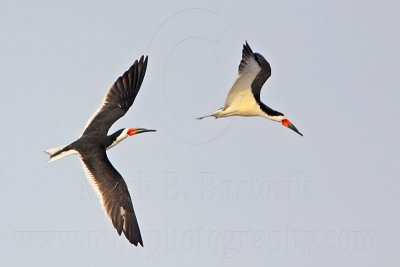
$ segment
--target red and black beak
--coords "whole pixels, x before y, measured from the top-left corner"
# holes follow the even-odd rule
[[[128,131],[128,135],[132,136],[133,135],[140,134],[138,133],[151,132],[155,132],[157,131],[152,129],[136,128],[130,128]]]
[[[283,119],[281,123],[283,123],[281,124],[289,128],[297,133],[302,136],[303,136],[303,134],[299,132],[297,128],[287,119]]]

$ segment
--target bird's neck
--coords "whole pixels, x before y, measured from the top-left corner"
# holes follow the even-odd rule
[[[271,120],[279,122],[283,119],[285,118],[283,114],[275,110],[274,110],[266,105],[260,101],[258,101],[260,108],[264,114],[265,117]]]
[[[269,119],[277,122],[281,122],[281,121],[286,118],[282,115],[270,115],[266,113],[265,112],[264,116]]]
[[[108,149],[112,148],[113,147],[122,141],[129,136],[127,133],[128,129],[122,129],[109,136],[111,143],[107,148]]]

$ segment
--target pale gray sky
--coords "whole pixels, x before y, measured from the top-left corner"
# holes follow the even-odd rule
[[[308,266],[397,266],[399,261],[398,247],[400,218],[398,210],[400,183],[397,172],[400,128],[398,124],[399,110],[400,22],[398,1],[246,1],[241,2],[205,0],[201,2],[189,1],[87,1],[64,1],[14,1],[2,2],[0,10],[0,69],[2,137],[0,199],[3,204],[0,231],[0,266]],[[149,66],[142,88],[131,110],[111,130],[127,127],[143,127],[159,129],[157,133],[140,135],[126,140],[108,153],[111,161],[125,178],[131,193],[145,247],[132,247],[124,237],[118,236],[91,189],[76,157],[69,157],[47,165],[44,149],[69,143],[80,135],[87,120],[97,108],[110,85],[142,54],[149,54]],[[235,77],[245,39],[271,63],[272,73],[262,92],[262,99],[268,105],[284,113],[303,134],[303,138],[276,123],[260,118],[232,118],[197,121],[195,117],[208,114],[221,106]]]

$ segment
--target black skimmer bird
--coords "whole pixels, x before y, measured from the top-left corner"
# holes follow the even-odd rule
[[[219,118],[233,116],[260,116],[274,121],[281,122],[282,125],[291,129],[300,135],[303,136],[291,122],[281,113],[274,110],[260,101],[260,93],[263,86],[266,81],[271,75],[271,69],[270,65],[262,55],[258,53],[254,53],[247,42],[243,46],[242,55],[242,59],[240,63],[237,78],[229,92],[225,102],[224,107],[219,109],[211,115],[201,117],[197,119],[209,117]]]
[[[68,155],[78,154],[88,179],[99,198],[105,212],[110,218],[119,235],[123,232],[129,242],[136,246],[139,244],[143,246],[142,238],[129,192],[126,184],[123,178],[120,174],[113,166],[107,157],[106,150],[111,148],[126,138],[140,133],[156,131],[142,128],[133,128],[121,129],[110,135],[107,135],[109,128],[120,118],[127,112],[132,105],[138,93],[144,78],[147,66],[147,57],[142,56],[139,61],[137,59],[132,66],[120,77],[117,80],[105,95],[103,102],[99,109],[88,122],[83,134],[74,142],[66,146],[50,149],[45,151],[50,157],[49,161],[53,161]]]

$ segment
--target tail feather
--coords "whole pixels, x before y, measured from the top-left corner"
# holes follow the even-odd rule
[[[208,115],[196,118],[197,120],[201,120],[208,117],[215,117],[214,114],[210,114],[212,115]]]
[[[45,150],[44,152],[49,155],[50,158],[49,158],[48,162],[51,162],[61,158],[68,155],[76,154],[78,153],[76,150],[72,149],[68,146],[60,146],[62,147],[58,147]]]
[[[50,156],[51,157],[55,154],[60,151],[65,147],[63,146],[59,147],[58,147],[45,150],[44,152]]]
[[[220,117],[220,112],[223,111],[224,108],[221,108],[219,109],[215,112],[212,114],[196,118],[197,120],[201,120],[205,118],[212,117],[216,118],[216,119]]]

